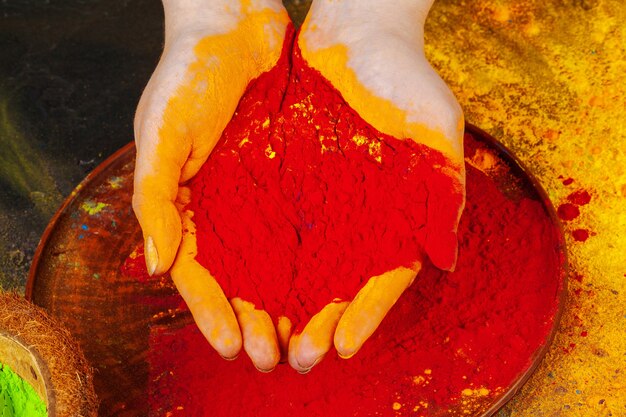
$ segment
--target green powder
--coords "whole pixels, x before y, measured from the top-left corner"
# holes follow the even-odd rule
[[[25,381],[10,369],[8,366],[0,364],[0,417],[46,417],[48,415],[45,404],[29,383]]]

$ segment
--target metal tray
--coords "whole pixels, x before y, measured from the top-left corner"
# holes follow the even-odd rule
[[[131,200],[135,151],[134,144],[130,143],[110,157],[85,178],[61,206],[46,229],[35,254],[26,289],[26,297],[64,322],[83,347],[87,358],[96,370],[95,379],[96,390],[101,402],[100,416],[149,416],[148,388],[150,368],[148,363],[150,327],[155,325],[176,327],[193,322],[189,314],[177,314],[164,310],[165,301],[176,296],[176,290],[166,276],[155,284],[147,284],[125,278],[120,272],[120,265],[141,241],[141,232],[131,208]],[[510,193],[522,193],[542,202],[547,216],[559,231],[558,244],[562,262],[546,279],[557,280],[560,289],[551,331],[545,343],[529,359],[530,366],[520,370],[519,377],[485,408],[481,416],[491,416],[516,394],[537,367],[548,349],[559,323],[566,296],[566,251],[562,231],[554,209],[543,189],[514,156],[493,138],[469,124],[465,130],[489,148],[494,156],[507,167],[506,172],[494,179],[503,191]]]

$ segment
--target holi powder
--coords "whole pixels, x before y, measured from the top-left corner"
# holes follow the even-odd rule
[[[195,325],[154,325],[151,330],[148,360],[150,368],[149,397],[152,416],[296,415],[301,416],[416,416],[477,415],[492,405],[533,362],[552,329],[561,287],[560,237],[538,195],[501,192],[502,185],[474,166],[467,165],[467,202],[458,230],[458,259],[454,273],[436,267],[449,264],[457,245],[446,238],[429,247],[429,230],[449,227],[462,200],[454,181],[431,167],[446,166],[445,157],[409,140],[398,140],[377,132],[350,109],[338,93],[318,72],[308,67],[292,44],[293,34],[289,32],[284,53],[276,67],[250,84],[233,118],[205,166],[190,184],[199,250],[198,260],[218,279],[228,297],[240,296],[267,310],[275,320],[282,313],[300,324],[334,298],[351,299],[368,277],[424,258],[423,270],[356,356],[344,361],[332,351],[309,374],[301,375],[284,363],[268,374],[259,373],[245,355],[227,362],[214,352]],[[122,274],[148,280],[139,250],[123,266]],[[491,152],[486,145],[465,134],[465,153],[468,161]],[[179,297],[166,301],[175,309],[182,301]]]
[[[565,221],[571,221],[577,218],[580,214],[580,207],[588,204],[591,200],[591,196],[588,191],[584,190],[579,190],[572,193],[567,196],[567,203],[560,204],[558,208],[557,212],[560,218]],[[576,238],[577,241],[581,239]]]
[[[35,391],[31,385],[14,372],[8,366],[0,364],[0,415],[8,417],[17,417],[21,416],[28,417],[47,417],[46,405]]]

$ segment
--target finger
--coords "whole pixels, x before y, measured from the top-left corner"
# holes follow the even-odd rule
[[[165,140],[159,141],[152,129],[141,129],[142,138],[137,137],[137,155],[134,179],[134,192],[132,200],[133,208],[141,227],[144,237],[146,257],[146,265],[150,275],[163,273],[169,269],[175,258],[181,239],[181,218],[175,204],[182,167],[189,153],[189,147],[184,143],[178,143],[176,148]]]
[[[179,292],[187,304],[198,327],[214,349],[225,359],[234,359],[240,352],[242,345],[242,337],[238,323],[232,308],[219,285],[209,272],[195,260],[197,249],[195,237],[195,227],[187,211],[183,216],[183,226],[185,231],[177,258],[171,270],[171,276]]]
[[[292,336],[289,345],[289,352],[288,359],[291,366],[299,372],[303,373],[307,372],[323,358],[333,345],[333,336],[336,326],[349,303],[347,302],[334,302],[327,305],[318,313],[312,317],[301,333]]]
[[[289,342],[292,332],[292,323],[290,319],[284,316],[280,316],[278,320],[277,329],[277,334],[278,342],[280,350],[280,362],[286,361],[288,357],[288,350]]]
[[[243,335],[243,347],[257,369],[262,372],[269,372],[275,368],[280,359],[280,351],[276,332],[272,321],[267,311],[256,309],[253,304],[236,297],[231,300],[231,304],[236,315]]]
[[[335,347],[340,357],[348,358],[356,354],[366,340],[372,335],[388,312],[406,289],[413,281],[422,265],[418,262],[411,268],[400,267],[370,279],[367,283],[357,294],[355,298],[346,309],[337,326],[334,337]]]

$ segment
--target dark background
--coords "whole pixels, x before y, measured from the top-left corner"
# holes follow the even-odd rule
[[[21,0],[0,0],[0,287],[23,293],[30,263],[43,230],[61,203],[89,172],[115,151],[133,139],[132,123],[135,108],[144,87],[159,59],[163,40],[163,15],[161,2],[157,0]],[[301,19],[311,1],[284,1],[291,14]]]

